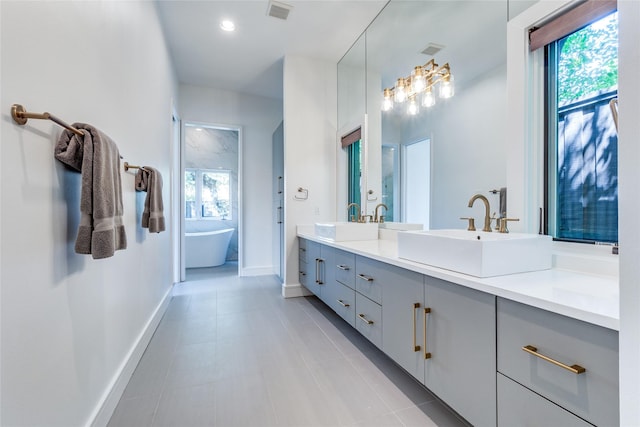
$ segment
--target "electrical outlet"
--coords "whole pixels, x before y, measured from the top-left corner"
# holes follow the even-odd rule
[[[314,214],[317,216],[321,215],[320,214],[320,210],[318,206],[317,205],[314,209]]]

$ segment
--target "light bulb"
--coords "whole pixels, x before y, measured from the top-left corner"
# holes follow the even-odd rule
[[[394,90],[394,101],[397,103],[401,103],[405,101],[407,96],[405,89],[405,84],[406,86],[405,79],[403,78],[398,78],[396,86]]]
[[[426,86],[426,83],[422,67],[420,66],[416,66],[412,74],[411,81],[412,91],[415,93],[419,93],[425,90]]]
[[[383,97],[382,110],[384,111],[388,111],[392,109],[393,107],[393,95],[391,89],[386,88],[383,93]]]
[[[425,107],[430,107],[434,106],[436,102],[436,98],[433,93],[431,89],[431,87],[430,86],[424,94],[422,100],[422,105]]]
[[[235,24],[230,20],[223,20],[220,24],[220,28],[224,31],[229,32],[233,32],[235,29]]]
[[[417,115],[419,110],[419,108],[414,96],[411,96],[409,102],[407,109],[407,113],[410,115]]]
[[[453,80],[454,80],[452,75],[448,75],[450,76],[447,78],[441,83],[440,88],[439,94],[440,98],[449,98],[453,96],[454,94],[454,85]]]

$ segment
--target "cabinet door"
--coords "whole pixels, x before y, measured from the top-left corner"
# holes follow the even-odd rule
[[[322,279],[322,269],[321,246],[319,243],[307,240],[304,254],[306,262],[306,283],[302,283],[313,293],[320,298],[322,287],[324,283]]]
[[[498,373],[497,383],[498,387],[498,427],[527,427],[550,426],[575,427],[591,427],[592,425],[574,415],[557,405],[504,376]]]
[[[425,385],[463,417],[475,426],[496,426],[496,337],[495,296],[430,277],[425,277],[425,305],[431,311],[425,315],[424,323],[426,327],[426,350],[431,356],[425,362]]]
[[[382,293],[384,303],[382,307],[383,317],[383,351],[403,368],[420,381],[424,381],[424,371],[425,363],[423,339],[424,295],[424,277],[420,274],[401,269],[401,273],[393,283],[384,283]]]
[[[324,245],[320,245],[320,252],[317,270],[317,285],[319,288],[319,293],[315,294],[326,304],[330,306],[331,304],[331,296],[328,288],[332,286],[335,282],[335,269],[330,267],[334,265],[335,253],[336,249]]]

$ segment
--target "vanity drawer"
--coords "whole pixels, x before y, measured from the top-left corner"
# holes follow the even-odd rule
[[[599,426],[614,426],[619,424],[618,371],[618,332],[513,301],[497,298],[497,313],[498,371],[580,417]],[[566,364],[565,368],[554,364],[551,360]],[[580,372],[581,366],[585,372],[575,373],[566,368],[572,368]],[[523,349],[528,348],[533,354]]]
[[[421,274],[400,268],[395,266],[370,259],[364,257],[356,256],[356,275],[355,279],[356,285],[356,291],[366,296],[379,304],[383,304],[382,297],[382,287],[386,287],[393,288],[394,285],[401,282],[412,281],[422,283],[423,279]]]
[[[497,378],[498,399],[497,404],[497,427],[557,426],[568,427],[592,427],[592,425],[555,404],[506,377],[498,373]]]
[[[352,289],[355,289],[355,255],[341,250],[335,250],[335,257],[334,267],[335,271],[335,280]]]
[[[355,295],[356,302],[355,321],[355,326],[358,331],[375,345],[379,348],[381,348],[382,342],[382,310],[380,305],[364,296],[356,292]]]
[[[329,306],[348,323],[353,327],[355,327],[356,313],[355,314],[356,306],[356,294],[354,290],[338,282],[333,282],[328,289],[330,289],[330,295]]]

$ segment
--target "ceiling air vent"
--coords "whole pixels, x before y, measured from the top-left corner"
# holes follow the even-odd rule
[[[271,0],[269,3],[267,14],[269,16],[281,19],[286,20],[288,16],[290,11],[293,7],[293,6],[277,1]]]
[[[445,47],[445,46],[433,43],[429,43],[425,49],[420,52],[425,55],[433,56]]]

